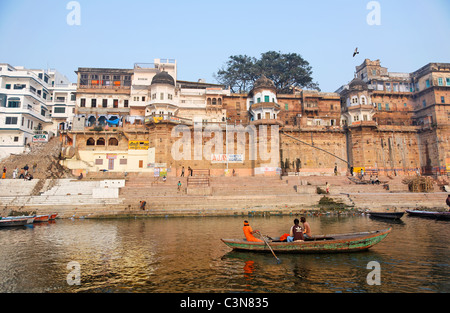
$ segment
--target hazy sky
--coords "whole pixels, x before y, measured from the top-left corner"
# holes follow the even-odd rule
[[[80,9],[80,25],[71,26],[67,22],[67,16],[73,11],[65,8],[70,1],[62,0],[0,0],[0,62],[32,68],[55,68],[75,82],[76,78],[74,71],[79,67],[133,68],[135,62],[152,63],[155,58],[175,58],[178,64],[178,79],[196,81],[201,78],[209,82],[215,82],[213,75],[227,61],[229,56],[242,54],[257,57],[262,53],[272,50],[284,53],[298,53],[309,62],[313,69],[313,78],[323,91],[332,92],[353,78],[356,65],[360,65],[365,58],[381,60],[381,64],[393,72],[412,72],[431,62],[450,62],[450,0],[379,0],[380,25],[369,25],[366,17],[375,10],[366,8],[370,0],[323,0],[319,1],[287,0],[208,0],[139,1],[135,0],[79,0]],[[361,53],[353,59],[352,54],[356,46]]]

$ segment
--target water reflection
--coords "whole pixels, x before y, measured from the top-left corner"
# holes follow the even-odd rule
[[[355,253],[314,255],[276,254],[283,261],[279,265],[271,253],[266,254],[231,251],[219,238],[243,238],[241,217],[171,218],[114,220],[59,220],[54,224],[37,224],[31,228],[0,229],[0,292],[246,292],[449,292],[449,222],[404,217],[400,222],[375,219],[364,216],[330,216],[320,217],[306,216],[314,234],[331,234],[383,229],[391,226],[393,230],[386,239],[368,251]],[[250,219],[251,226],[275,237],[288,231],[295,217],[254,217]],[[369,271],[366,267],[371,260],[381,263],[381,286],[369,286],[366,281]],[[66,266],[71,261],[77,261],[81,267],[81,286],[69,286],[66,281],[68,273]]]

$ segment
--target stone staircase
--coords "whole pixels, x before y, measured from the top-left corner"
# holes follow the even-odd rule
[[[6,166],[7,172],[6,178],[8,179],[13,178],[13,172],[16,167],[19,171],[18,178],[21,170],[28,164],[29,171],[33,176],[34,179],[66,178],[72,178],[73,176],[70,170],[59,164],[59,157],[62,145],[58,138],[54,137],[47,143],[34,143],[30,144],[30,151],[26,153],[14,155],[11,155],[7,158],[1,161],[0,165],[1,169]]]
[[[0,187],[0,212],[2,216],[8,215],[9,211],[13,210],[17,211],[36,212],[39,214],[57,213],[62,217],[68,217],[83,210],[91,214],[102,210],[106,211],[115,206],[120,206],[124,200],[120,198],[97,198],[93,197],[93,191],[97,188],[101,188],[102,181],[79,181],[70,179],[44,180],[34,180],[30,181],[15,179],[17,180],[2,180]],[[42,187],[36,195],[34,191],[41,181],[43,182]]]

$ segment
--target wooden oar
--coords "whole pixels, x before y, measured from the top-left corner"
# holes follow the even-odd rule
[[[255,232],[258,234],[262,237],[265,243],[269,248],[271,251],[273,255],[276,259],[278,264],[282,263],[281,262],[281,261],[275,254],[273,250],[269,244],[266,240],[264,236],[259,232]]]

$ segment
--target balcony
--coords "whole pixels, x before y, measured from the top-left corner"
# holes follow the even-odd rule
[[[146,125],[167,124],[188,125],[193,125],[193,120],[189,119],[178,117],[172,115],[164,114],[155,114],[157,115],[147,116],[145,119],[145,123]]]
[[[275,119],[260,119],[258,120],[250,121],[250,125],[256,125],[254,126],[263,125],[277,125],[283,128],[284,124],[281,120]]]

